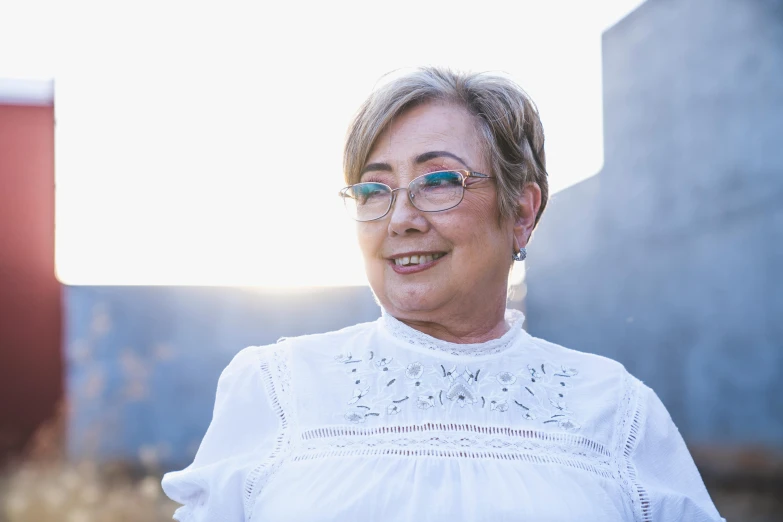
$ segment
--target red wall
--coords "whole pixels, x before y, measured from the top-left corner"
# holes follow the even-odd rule
[[[7,105],[0,104],[0,460],[21,448],[35,429],[54,414],[55,408],[63,393],[63,366],[61,346],[61,288],[55,277],[54,264],[54,117],[53,106]]]

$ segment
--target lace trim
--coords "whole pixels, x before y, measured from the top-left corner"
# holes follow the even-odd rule
[[[461,344],[444,341],[425,334],[408,326],[382,310],[381,325],[394,337],[410,345],[429,350],[438,351],[458,356],[481,356],[500,353],[509,348],[524,332],[522,327],[525,318],[521,311],[511,309],[506,309],[506,322],[511,325],[509,329],[502,337],[482,343],[470,344]]]
[[[280,429],[273,450],[266,460],[251,471],[245,481],[244,498],[244,504],[246,520],[251,520],[256,498],[260,492],[278,470],[287,456],[291,451],[292,440],[291,431],[294,415],[289,393],[291,380],[290,371],[287,362],[287,356],[282,348],[274,347],[266,357],[261,357],[260,367],[268,397],[272,404],[274,410],[280,420]]]
[[[503,453],[486,451],[476,452],[465,450],[461,451],[451,450],[425,449],[376,448],[359,451],[353,450],[342,450],[323,452],[316,454],[303,454],[293,457],[292,461],[299,461],[330,457],[342,457],[376,455],[394,455],[412,457],[420,456],[475,458],[491,458],[501,460],[525,461],[537,464],[558,464],[593,473],[607,479],[614,479],[611,468],[603,467],[579,460],[564,458],[552,455],[540,455],[529,453]]]
[[[640,396],[640,383],[627,374],[624,379],[625,392],[621,404],[622,410],[617,431],[618,435],[615,450],[614,468],[621,481],[621,485],[631,505],[635,522],[652,522],[652,510],[650,500],[645,488],[638,481],[636,470],[631,458],[636,447],[640,433],[642,419],[644,418],[643,403]]]
[[[627,442],[624,451],[624,457],[626,460],[626,466],[628,470],[628,476],[633,486],[634,492],[638,495],[641,514],[641,520],[644,522],[652,522],[652,508],[648,493],[638,480],[635,467],[631,460],[631,456],[638,440],[640,433],[642,416],[642,406],[641,402],[639,407],[635,413],[631,425]]]
[[[501,427],[489,427],[461,424],[429,423],[422,425],[370,428],[358,428],[336,427],[310,430],[303,433],[295,461],[338,456],[384,455],[480,458],[491,458],[505,460],[522,460],[534,463],[555,463],[589,471],[605,478],[615,478],[612,468],[612,457],[608,450],[599,443],[578,435],[554,433]]]
[[[435,432],[439,434],[451,432],[466,432],[477,437],[488,435],[498,435],[503,437],[531,439],[583,447],[592,452],[608,458],[612,455],[604,446],[583,436],[568,434],[542,432],[542,431],[493,426],[481,426],[469,424],[437,423],[428,423],[421,425],[397,426],[388,426],[372,428],[336,427],[321,428],[304,431],[301,437],[306,441],[321,439],[360,437],[366,438],[381,435]]]

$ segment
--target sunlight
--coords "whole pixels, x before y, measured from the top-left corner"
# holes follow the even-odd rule
[[[232,2],[221,4],[219,12],[180,2],[141,2],[119,8],[98,3],[46,4],[57,24],[32,32],[24,24],[0,23],[0,49],[12,42],[25,52],[0,57],[0,77],[41,76],[43,70],[56,78],[56,262],[58,279],[72,285],[241,285],[271,287],[299,287],[367,284],[354,235],[354,224],[346,218],[336,193],[342,187],[341,148],[347,124],[361,101],[384,73],[407,66],[436,63],[467,70],[503,70],[517,80],[538,103],[547,134],[547,157],[553,192],[599,172],[602,162],[600,35],[606,25],[637,5],[639,0],[616,0],[601,7],[575,4],[567,14],[541,2],[521,2],[509,12],[508,3],[485,7],[494,27],[469,31],[434,31],[430,19],[440,28],[471,27],[476,10],[444,10],[442,6],[416,6],[417,21],[412,21],[403,7],[384,14],[382,27],[333,17],[334,6],[312,7],[304,19],[294,6],[256,6]],[[13,6],[31,18],[43,7],[15,2]],[[383,28],[404,28],[408,38],[394,31],[385,36]]]

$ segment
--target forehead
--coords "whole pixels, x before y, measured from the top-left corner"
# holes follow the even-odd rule
[[[434,150],[446,150],[474,163],[470,167],[479,168],[478,164],[483,157],[483,151],[477,119],[464,108],[456,104],[440,102],[432,102],[416,106],[398,115],[378,137],[369,153],[367,163],[379,161],[390,163],[411,161],[420,154]]]

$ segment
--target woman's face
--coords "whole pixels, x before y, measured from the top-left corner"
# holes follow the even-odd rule
[[[398,191],[393,207],[383,219],[357,224],[358,236],[370,284],[381,305],[398,319],[434,321],[444,313],[456,318],[481,310],[505,309],[507,281],[514,246],[512,219],[499,220],[495,180],[470,178],[461,203],[452,209],[439,212],[422,212],[413,207],[407,197],[407,191]],[[411,109],[396,118],[390,127],[379,136],[364,168],[361,180],[385,183],[393,188],[405,187],[416,177],[429,172],[456,169],[470,170],[491,175],[474,117],[461,107],[443,103],[428,103]],[[399,266],[395,260],[413,256],[435,256],[434,260],[410,266]]]

